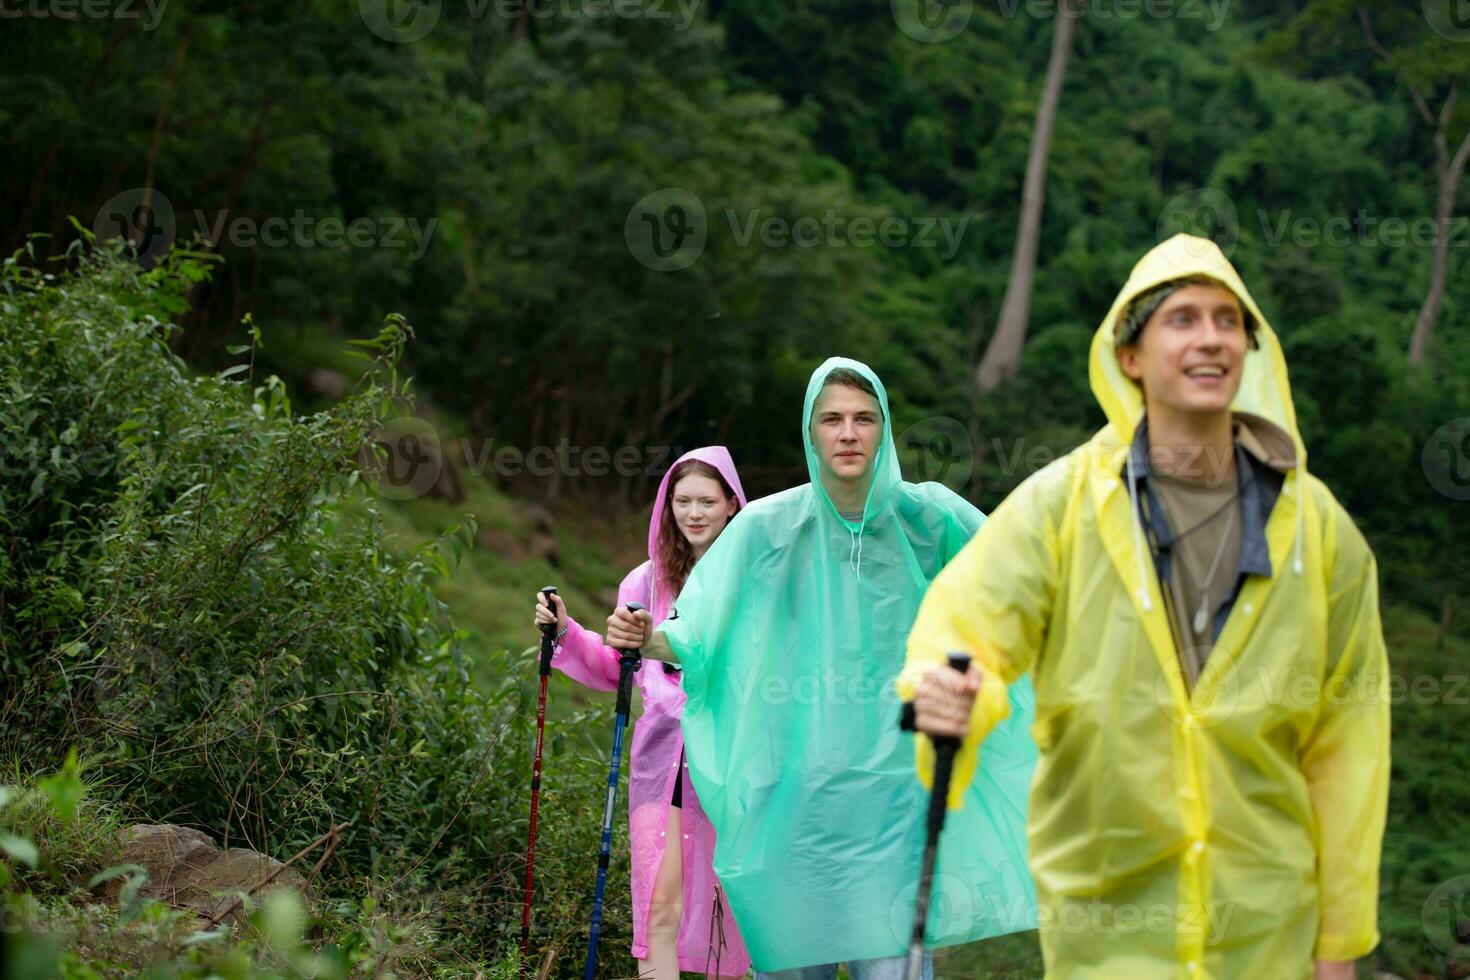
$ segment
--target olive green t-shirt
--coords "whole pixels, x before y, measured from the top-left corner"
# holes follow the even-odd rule
[[[1201,673],[1213,645],[1215,615],[1233,593],[1236,584],[1242,537],[1242,515],[1236,476],[1214,484],[1208,480],[1151,472],[1154,489],[1164,508],[1173,534],[1169,585],[1184,648],[1180,655],[1191,689]]]

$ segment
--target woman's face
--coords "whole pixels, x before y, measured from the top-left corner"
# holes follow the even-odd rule
[[[737,501],[732,497],[727,497],[719,481],[706,475],[691,473],[680,478],[674,486],[671,502],[673,516],[678,528],[697,554],[701,555],[722,531],[737,509]]]

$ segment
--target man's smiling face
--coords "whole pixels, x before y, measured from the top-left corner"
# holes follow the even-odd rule
[[[1124,374],[1143,385],[1151,411],[1160,410],[1183,415],[1212,415],[1228,411],[1239,385],[1249,337],[1239,299],[1227,288],[1211,285],[1186,285],[1169,295],[1148,320],[1133,343],[1120,347],[1117,356]]]

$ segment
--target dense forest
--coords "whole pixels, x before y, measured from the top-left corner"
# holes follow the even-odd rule
[[[1395,706],[1395,767],[1378,968],[1407,976],[1463,976],[1470,957],[1429,897],[1447,882],[1470,894],[1470,835],[1464,678],[1470,618],[1470,356],[1470,25],[1456,0],[1298,0],[1272,5],[1221,0],[357,0],[214,2],[29,0],[0,10],[0,379],[0,670],[0,833],[7,933],[32,937],[13,952],[64,976],[127,975],[156,960],[158,975],[513,974],[529,764],[531,590],[552,578],[595,607],[621,575],[672,447],[728,444],[754,496],[805,480],[798,421],[807,373],[829,353],[862,358],[885,379],[909,477],[944,480],[985,509],[1103,423],[1087,381],[1088,341],[1138,256],[1177,230],[1210,236],[1229,254],[1283,341],[1312,468],[1349,509],[1378,557],[1395,671],[1436,681],[1436,694]],[[85,902],[121,824],[171,820],[285,859],[332,829],[308,924],[269,919],[236,946],[128,892],[101,912]],[[608,704],[566,696],[552,757],[571,777],[542,806],[589,813],[584,826],[552,824],[538,865],[549,972],[574,973],[607,748]],[[412,412],[455,474],[452,489],[389,494],[359,473],[359,448],[387,421]],[[1028,976],[1040,960],[1010,939],[952,972]],[[558,553],[528,555],[532,533],[559,539]],[[531,505],[556,519],[550,530],[520,526]],[[608,970],[632,971],[624,945],[606,952]],[[119,942],[130,922],[153,933]]]

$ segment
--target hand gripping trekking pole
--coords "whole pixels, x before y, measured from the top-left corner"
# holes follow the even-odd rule
[[[554,622],[540,625],[539,688],[537,710],[537,721],[531,789],[531,803],[521,936],[521,962],[524,970],[529,962],[530,931],[535,851],[538,817],[544,729],[548,682],[555,645],[554,636],[556,627]],[[554,616],[557,606],[553,599],[557,592],[556,586],[547,586],[541,591]]]
[[[961,743],[957,737],[931,736],[936,755],[926,829],[926,840],[917,892],[914,924],[909,949],[905,980],[920,980],[924,953],[924,936],[931,896],[938,841],[945,821],[954,758]],[[963,653],[949,653],[948,659],[949,666],[962,674],[968,671],[971,657]],[[916,730],[913,705],[905,703],[900,725],[905,730]]]
[[[618,787],[623,738],[630,711],[633,674],[641,665],[641,649],[623,650],[619,662],[620,669],[617,696],[614,738],[603,821],[593,910],[590,929],[588,953],[584,971],[584,980],[594,980],[597,948],[600,929],[605,887],[610,854],[614,811]],[[631,612],[641,612],[645,607],[638,602],[630,602],[625,607]]]

